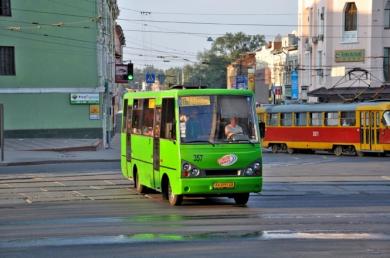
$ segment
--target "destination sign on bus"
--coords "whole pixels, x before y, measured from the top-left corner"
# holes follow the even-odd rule
[[[181,101],[180,106],[184,107],[187,106],[206,106],[210,105],[210,96],[187,96],[185,97],[181,97]]]

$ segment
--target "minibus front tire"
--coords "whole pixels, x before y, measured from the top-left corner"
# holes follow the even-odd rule
[[[241,193],[239,194],[235,194],[233,197],[235,201],[236,204],[239,205],[246,205],[249,199],[249,193]]]

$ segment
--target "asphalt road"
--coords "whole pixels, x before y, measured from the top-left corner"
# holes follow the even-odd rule
[[[252,194],[247,207],[234,206],[234,201],[227,198],[186,198],[182,207],[170,207],[156,192],[141,196],[133,190],[131,181],[121,178],[118,163],[89,163],[0,168],[0,257],[211,257],[390,257],[390,158],[370,157],[336,157],[331,155],[277,154],[265,153],[264,158],[264,191],[260,194]]]

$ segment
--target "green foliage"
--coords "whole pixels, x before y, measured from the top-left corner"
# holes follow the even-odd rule
[[[202,52],[197,55],[198,63],[191,65],[186,65],[183,67],[174,67],[168,69],[164,72],[153,67],[147,67],[143,69],[134,69],[134,85],[140,87],[145,78],[146,72],[163,73],[165,74],[165,85],[168,87],[172,85],[184,83],[186,85],[204,85],[210,88],[226,88],[226,81],[227,77],[226,66],[236,59],[242,54],[248,52],[252,52],[259,48],[265,44],[264,36],[259,34],[255,35],[247,35],[241,32],[236,33],[227,33],[223,36],[216,38],[212,44],[211,49]]]
[[[265,39],[263,35],[247,35],[241,32],[233,34],[231,33],[227,33],[223,36],[218,38],[214,41],[210,51],[218,55],[223,55],[227,56],[232,59],[237,59],[241,53],[249,52],[254,51],[260,47],[265,44]]]

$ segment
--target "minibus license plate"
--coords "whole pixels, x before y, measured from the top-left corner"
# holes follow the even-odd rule
[[[229,189],[234,188],[235,185],[234,182],[223,182],[225,183],[218,182],[220,183],[216,182],[218,183],[213,183],[213,188],[216,189]]]

